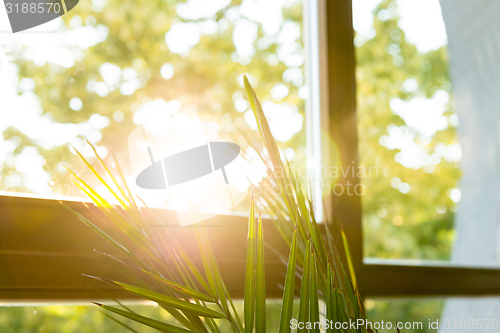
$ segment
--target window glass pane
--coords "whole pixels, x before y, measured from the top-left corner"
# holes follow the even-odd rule
[[[433,323],[437,320],[440,320],[444,302],[444,299],[412,298],[403,298],[401,299],[367,299],[365,303],[368,319],[374,323],[379,323],[380,327],[379,332],[396,332],[395,326],[396,321],[408,326],[400,330],[402,332],[436,332],[439,330],[429,327],[429,321]],[[393,327],[389,329],[386,324],[390,322]],[[382,320],[385,325],[382,329]],[[419,328],[417,325],[421,325]]]
[[[437,332],[436,321],[440,331],[449,332],[461,331],[460,325],[480,325],[485,332],[494,332],[498,330],[499,324],[494,305],[498,298],[485,297],[477,298],[412,298],[390,299],[366,299],[365,303],[368,320],[375,324],[384,322],[385,328],[380,328],[377,332],[395,332],[395,328],[387,329],[387,322],[394,326],[396,321],[408,325],[422,325],[420,329],[405,328],[400,332]],[[68,333],[79,332],[108,332],[125,333],[130,331],[108,318],[104,314],[97,306],[77,305],[21,306],[5,306],[0,306],[0,325],[2,333],[19,332],[27,333],[52,332]],[[175,320],[159,307],[154,305],[147,305],[127,304],[127,307],[140,314],[172,324],[176,324]],[[267,305],[267,331],[276,331],[279,327],[279,320],[281,305],[279,301],[269,301]],[[138,325],[131,321],[123,319],[122,321],[139,332],[155,332],[154,330]],[[473,309],[482,304],[488,306],[490,310],[484,309],[483,313]],[[222,324],[220,328],[222,333],[232,332],[231,328]],[[235,305],[238,311],[242,311],[243,301],[236,301]],[[465,306],[465,312],[453,313],[457,306]],[[298,302],[296,302],[294,312],[298,311]],[[479,331],[479,329],[471,329],[467,328],[468,331]]]
[[[355,31],[358,119],[361,165],[376,171],[361,179],[366,189],[363,201],[364,252],[366,257],[417,259],[448,260],[451,254],[454,234],[453,222],[460,198],[459,186],[461,147],[457,135],[458,117],[455,111],[448,66],[447,36],[438,0],[418,2],[392,0],[388,1],[370,1],[371,6],[364,6],[362,1],[354,1],[354,25]]]
[[[500,299],[497,297],[469,297],[465,298],[414,298],[392,299],[367,299],[365,303],[368,317],[373,323],[392,322],[392,326],[397,321],[406,326],[406,329],[401,329],[401,332],[458,332],[463,330],[478,332],[496,332],[500,326],[500,322],[498,318],[498,306]],[[377,331],[381,332],[396,332],[394,325],[392,329],[382,328]],[[416,325],[421,325],[421,328],[415,329]]]
[[[53,305],[49,306],[9,306],[0,307],[0,327],[2,327],[2,332],[11,333],[24,332],[22,333],[55,332],[65,333],[76,332],[106,332],[127,333],[131,331],[116,323],[112,320],[106,317],[103,311],[96,306]],[[164,321],[171,324],[176,322],[157,306],[133,305],[128,306],[132,310],[149,317]],[[134,329],[141,332],[157,332],[156,330],[137,324],[130,320],[126,319],[119,319],[124,323]]]
[[[85,332],[104,332],[127,333],[132,332],[104,315],[109,314],[140,333],[158,332],[158,331],[136,323],[130,320],[104,312],[98,306],[82,305],[50,305],[48,306],[0,306],[0,326],[3,333],[28,333],[55,332],[62,333]],[[182,326],[175,319],[159,306],[155,305],[148,305],[126,304],[128,308],[137,313],[172,325]],[[271,332],[278,330],[281,307],[281,302],[275,301],[267,301],[267,330]],[[232,326],[226,321],[217,321],[222,333],[233,332]],[[243,301],[234,301],[237,312],[243,314]]]
[[[82,1],[66,15],[43,25],[17,34],[4,33],[0,34],[0,57],[2,61],[0,72],[0,190],[48,195],[83,196],[70,182],[68,173],[59,162],[65,163],[85,178],[90,178],[86,168],[69,147],[74,145],[86,158],[93,155],[84,138],[96,145],[98,152],[109,161],[112,153],[116,154],[126,174],[130,175],[127,141],[128,135],[140,122],[140,113],[157,110],[174,113],[180,108],[194,104],[205,128],[207,141],[225,139],[238,143],[253,160],[258,155],[248,147],[258,137],[257,126],[240,83],[242,73],[248,73],[266,112],[275,138],[283,144],[287,158],[301,165],[305,159],[304,107],[307,91],[305,84],[302,27],[302,1],[296,0],[231,2],[227,1],[110,1]],[[249,174],[256,173],[263,168],[249,168]]]
[[[436,323],[442,332],[453,332],[462,330],[475,331],[481,331],[476,326],[482,325],[482,332],[494,332],[498,330],[499,321],[494,304],[498,304],[499,299],[490,297],[467,298],[412,298],[390,299],[365,299],[368,321],[382,325],[382,320],[385,326],[381,327],[377,332],[396,332],[395,328],[387,329],[387,322],[393,325],[397,322],[407,325],[407,329],[401,329],[401,332],[437,332]],[[19,332],[28,333],[51,332],[70,333],[79,331],[86,332],[108,332],[125,333],[130,331],[106,317],[97,306],[77,305],[22,306],[5,306],[0,306],[0,325],[2,333]],[[140,314],[176,325],[176,321],[158,306],[150,305],[127,304],[128,307]],[[267,305],[267,331],[276,331],[279,327],[279,320],[281,305],[279,301],[269,301]],[[121,320],[139,332],[155,332],[145,327],[128,320]],[[235,305],[238,311],[242,313],[243,301],[236,301]],[[220,328],[223,333],[232,332],[231,328],[222,324]],[[421,325],[421,329],[408,328],[409,325]],[[298,302],[296,302],[294,312],[298,311]],[[461,329],[459,325],[467,325],[466,329]],[[459,307],[463,308],[461,312],[455,312]],[[472,322],[475,327],[470,329]]]
[[[498,222],[499,182],[497,89],[498,83],[498,25],[491,23],[493,15],[500,12],[500,7],[464,2],[463,8],[450,1],[427,0],[418,2],[401,0],[365,1],[354,0],[354,9],[358,118],[360,164],[366,168],[375,167],[376,174],[372,172],[362,179],[365,189],[363,202],[364,256],[368,257],[404,259],[446,260],[458,265],[498,265]]]

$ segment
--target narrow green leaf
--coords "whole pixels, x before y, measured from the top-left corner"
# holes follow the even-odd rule
[[[273,166],[274,170],[278,170],[285,171],[282,163],[280,154],[275,140],[274,139],[260,102],[248,80],[245,74],[243,78],[245,88],[248,98],[250,106],[254,114],[263,141],[268,153],[269,159]],[[282,197],[285,202],[289,213],[293,220],[296,220],[296,211],[292,196],[289,195],[287,191],[281,191]],[[284,172],[281,172],[279,177],[273,176],[284,190],[289,183],[288,178]]]
[[[169,287],[176,291],[194,299],[207,302],[214,303],[215,301],[213,298],[200,292],[190,288],[169,280],[156,274],[149,272],[141,268],[142,271],[155,279],[164,283]]]
[[[173,307],[163,304],[160,306],[164,309],[177,320],[188,329],[190,330],[197,331],[197,326],[188,319],[187,316],[179,311]]]
[[[113,207],[101,196],[89,185],[80,178],[70,169],[65,165],[61,163],[66,170],[76,179],[85,187],[88,191],[85,191],[86,195],[89,192],[93,196],[90,198],[96,198],[97,202],[98,200],[98,205],[106,207]]]
[[[104,315],[108,318],[112,320],[118,324],[124,327],[130,331],[136,333],[140,333],[138,332],[123,322],[115,318],[107,313],[103,312]]]
[[[329,321],[333,321],[336,309],[335,308],[334,293],[334,289],[332,272],[329,261],[327,264],[327,284],[326,307],[326,319]],[[333,329],[330,325],[327,331],[327,333],[333,333]]]
[[[212,333],[222,333],[219,328],[215,322],[216,321],[212,318],[205,318],[207,324],[209,328]]]
[[[75,215],[85,224],[91,228],[95,231],[102,237],[117,248],[127,254],[130,254],[129,250],[118,242],[104,231],[89,220],[85,217],[64,203],[63,206]]]
[[[309,286],[310,276],[310,263],[309,265],[311,255],[310,250],[310,241],[308,238],[306,246],[306,250],[303,268],[299,306],[298,322],[305,323],[309,321],[309,312],[310,290]],[[305,325],[302,329],[298,327],[297,333],[307,332]]]
[[[166,242],[174,253],[175,254],[174,258],[179,258],[179,262],[182,258],[182,261],[187,267],[191,273],[196,279],[199,284],[214,298],[215,297],[215,293],[211,291],[211,290],[205,279],[194,263],[189,257],[182,247],[178,242],[173,236],[168,229],[164,229],[164,231],[161,235],[165,235],[169,238]],[[162,222],[160,218],[149,208],[143,200],[139,198],[142,203],[143,203],[150,214],[161,224]]]
[[[232,302],[228,295],[218,266],[210,242],[206,228],[196,228],[195,232],[200,250],[200,252],[210,286],[219,298],[220,302],[217,304],[221,306],[226,318],[233,326],[233,330],[236,332],[244,330],[241,322],[238,318],[235,322],[227,304]]]
[[[341,296],[337,289],[333,290],[336,292],[334,293],[335,299],[335,307],[336,311],[334,313],[334,322],[341,322],[346,321],[345,318],[346,320],[345,311],[347,309],[344,309],[344,311],[341,311],[339,307],[341,306],[342,302]],[[337,332],[341,332],[340,330],[336,330]]]
[[[115,313],[122,316],[130,319],[147,326],[154,328],[163,332],[170,333],[194,333],[194,332],[178,327],[159,321],[140,315],[130,312],[113,307],[97,303],[93,303],[107,310]]]
[[[344,246],[345,254],[351,278],[355,291],[358,291],[356,278],[353,265],[351,258],[348,242],[345,234],[342,230],[342,237]]]
[[[192,330],[197,331],[199,330],[195,324],[189,318],[188,320],[189,316],[187,313],[186,316],[173,307],[169,306],[165,304],[161,303],[160,306],[168,312],[183,325],[187,328]],[[102,281],[103,282],[116,286],[116,285],[115,281],[111,280],[83,274],[85,276]],[[138,280],[138,278],[134,277],[133,276],[133,280]],[[113,257],[106,255],[108,259]],[[139,283],[142,284],[142,281],[139,280]]]
[[[280,321],[279,333],[290,333],[291,331],[290,321],[292,317],[293,306],[295,285],[296,260],[297,256],[297,248],[298,230],[298,226],[296,225],[293,235],[289,256],[286,275],[285,280],[283,300],[281,312]]]
[[[247,241],[247,250],[246,267],[245,280],[244,303],[244,309],[245,333],[252,333],[255,316],[255,293],[256,283],[255,279],[256,269],[256,234],[254,206],[254,199],[252,193],[252,198],[250,206],[250,210]]]
[[[250,84],[246,75],[244,75],[243,79],[245,88],[252,111],[253,110],[260,132],[265,144],[268,149],[269,156],[275,168],[282,166],[280,155],[275,141],[273,137],[268,123],[263,111],[259,100]]]
[[[75,151],[84,162],[92,173],[93,173],[98,179],[107,189],[118,201],[122,207],[126,208],[127,206],[123,200],[116,193],[109,185],[100,175],[97,171],[83,156],[78,150],[73,147]]]
[[[266,333],[266,298],[265,275],[265,259],[264,246],[263,223],[259,212],[258,234],[257,243],[257,256],[256,279],[256,320],[255,324],[256,332],[262,333]]]
[[[211,294],[212,297],[216,297],[214,292],[211,293],[212,290],[207,282],[203,277],[201,273],[198,269],[194,263],[189,257],[186,252],[182,249],[178,243],[173,243],[177,245],[177,249],[173,248],[174,252],[176,252],[187,266],[192,274],[205,290],[206,291]]]
[[[224,318],[225,316],[218,312],[202,306],[186,301],[181,300],[170,296],[146,289],[137,287],[127,284],[120,282],[115,282],[115,284],[121,287],[127,291],[131,293],[149,300],[159,303],[165,304],[169,306],[173,307],[181,311],[190,313],[195,314],[200,316],[218,318]]]
[[[212,273],[213,271],[214,275],[215,284],[220,301],[225,313],[230,317],[230,313],[228,303],[228,299],[227,294],[225,290],[224,283],[220,274],[220,272],[216,263],[215,256],[211,254],[210,260],[212,268]]]
[[[125,192],[121,186],[119,184],[116,179],[110,171],[109,169],[97,152],[97,151],[93,144],[88,141],[88,139],[86,139],[87,144],[89,144],[93,151],[96,158],[103,169],[104,169],[108,176],[115,185],[115,186],[124,198],[128,198]],[[122,207],[126,208],[128,206],[121,199],[117,194],[116,198],[119,199],[119,200],[122,205]]]
[[[243,332],[243,324],[239,316],[235,306],[234,303],[230,297],[229,292],[228,292],[226,287],[224,286],[232,311],[233,314],[236,319],[236,325],[234,325],[238,327],[238,332]],[[235,328],[234,326],[233,328]]]
[[[354,318],[355,320],[361,317],[359,304],[359,299],[357,293],[355,296],[354,308],[355,306],[354,314]],[[361,333],[361,328],[357,328],[356,331],[357,333]]]
[[[212,270],[212,266],[209,257],[210,255],[206,247],[204,237],[202,233],[206,231],[196,228],[195,233],[202,261],[205,271],[206,276],[208,281],[209,289],[212,295],[217,295],[217,291],[216,286],[214,274]]]
[[[128,200],[133,206],[136,210],[137,211],[139,211],[139,208],[136,203],[133,195],[128,185],[125,177],[117,160],[115,155],[113,153],[113,158],[118,174],[127,193],[127,196]]]
[[[313,247],[311,251],[310,264],[310,292],[311,296],[310,301],[310,321],[313,323],[319,323],[319,301],[318,292],[316,262],[315,252]],[[312,333],[320,333],[320,328],[313,324],[313,329],[309,331]]]
[[[101,205],[101,203],[97,197],[93,195],[90,191],[86,189],[75,180],[73,179],[72,181],[78,188],[84,192],[86,196],[87,196],[93,201],[96,206],[100,207]]]
[[[198,333],[209,333],[203,322],[200,318],[199,316],[189,313],[185,313],[185,315],[187,319],[195,328],[195,331]]]

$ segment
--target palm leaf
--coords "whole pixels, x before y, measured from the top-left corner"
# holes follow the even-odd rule
[[[116,193],[111,187],[101,176],[97,171],[83,156],[77,149],[73,147],[75,151],[91,171],[98,179],[107,189],[113,196],[114,198],[118,200],[118,201],[122,207],[127,207],[127,206],[123,200]],[[94,147],[91,145],[92,148],[96,154],[97,156],[97,152],[96,152]]]
[[[310,333],[319,333],[320,331],[319,327],[314,324],[319,322],[319,302],[317,282],[316,267],[316,262],[314,248],[312,243],[311,245],[312,249],[311,250],[310,263],[309,261],[310,267],[310,290],[311,294],[310,303],[310,316],[309,320],[313,323],[313,328]]]
[[[143,269],[140,270],[157,280],[165,284],[169,287],[176,291],[200,301],[214,303],[215,301],[213,298],[200,292],[175,282],[169,280],[156,274],[149,272]]]
[[[205,271],[206,276],[208,281],[209,289],[212,295],[217,295],[217,291],[216,287],[215,278],[212,268],[211,261],[209,257],[210,253],[205,242],[204,237],[201,233],[206,231],[196,228],[195,231],[196,238],[200,253],[200,254]]]
[[[319,321],[319,299],[326,301],[326,318],[338,322],[365,317],[346,237],[342,232],[342,237],[348,269],[344,269],[334,241],[327,226],[325,235],[315,219],[310,189],[304,190],[288,161],[282,160],[280,151],[273,137],[261,104],[245,76],[244,85],[266,151],[255,148],[260,157],[268,167],[268,175],[259,186],[280,186],[284,189],[291,188],[291,192],[264,194],[251,203],[247,244],[247,260],[245,276],[244,327],[224,283],[206,229],[196,228],[195,233],[203,268],[201,272],[170,232],[165,229],[159,234],[147,227],[150,217],[161,220],[147,207],[139,209],[117,163],[119,177],[115,177],[91,145],[104,172],[97,170],[77,152],[91,171],[121,206],[113,206],[90,186],[69,170],[75,178],[75,182],[98,207],[99,222],[104,222],[104,226],[74,211],[82,220],[131,259],[132,264],[122,262],[125,273],[133,276],[134,285],[111,281],[112,284],[133,294],[157,302],[186,328],[177,327],[118,308],[103,306],[107,310],[165,332],[178,332],[221,333],[214,318],[221,318],[231,323],[233,331],[240,333],[265,332],[266,326],[266,297],[263,223],[259,213],[258,223],[255,217],[255,202],[259,202],[270,215],[280,235],[289,245],[288,259],[285,253],[277,253],[287,266],[279,329],[279,333],[289,333],[295,293],[295,276],[302,272],[299,308],[299,322]],[[213,303],[218,309],[213,311],[206,303]],[[141,269],[136,276],[130,268]],[[100,172],[109,177],[101,176]]]
[[[256,280],[256,320],[255,324],[256,332],[262,333],[266,333],[266,299],[265,276],[265,269],[264,246],[263,224],[260,212],[259,215],[258,231],[257,244],[257,257]]]
[[[328,261],[327,268],[327,280],[328,284],[327,285],[326,306],[326,318],[332,321],[335,315],[336,308],[335,310],[334,291],[334,286],[330,264]],[[333,333],[333,328],[329,326],[327,333]]]
[[[255,318],[255,293],[256,283],[255,279],[256,269],[256,232],[254,208],[254,199],[252,193],[252,198],[250,206],[250,210],[247,241],[247,252],[246,265],[245,280],[244,303],[244,310],[245,332],[250,333],[252,332]]]
[[[345,234],[342,230],[342,238],[344,246],[345,254],[351,279],[355,290],[357,290],[357,283],[353,265],[350,254],[348,242]]]
[[[310,291],[310,287],[309,282],[311,274],[310,269],[310,256],[311,258],[310,249],[310,240],[307,240],[306,251],[304,262],[304,267],[302,275],[301,288],[299,304],[299,308],[298,323],[305,323],[309,321]],[[307,332],[304,326],[302,329],[298,327],[297,333]]]
[[[281,312],[280,321],[279,333],[287,333],[291,332],[290,321],[292,316],[294,296],[295,282],[296,261],[297,253],[297,247],[298,231],[296,226],[293,236],[291,244],[287,269],[285,280],[284,291],[282,306]]]
[[[139,333],[131,327],[123,322],[115,318],[111,315],[107,314],[109,313],[104,313],[105,316],[118,324],[124,327],[130,331],[135,333]]]
[[[181,328],[159,321],[137,314],[123,310],[113,307],[98,303],[93,303],[107,310],[147,326],[154,328],[163,332],[170,333],[194,333],[194,332]]]
[[[206,317],[219,318],[224,318],[225,316],[218,312],[202,306],[186,301],[180,300],[176,298],[143,288],[137,287],[124,283],[115,281],[114,283],[122,288],[128,292],[146,299],[159,303],[167,305],[180,310],[184,312],[191,313],[197,315]]]
[[[123,198],[128,199],[128,198],[123,188],[119,184],[116,179],[110,171],[109,169],[97,152],[97,151],[93,144],[91,143],[86,139],[87,144],[90,146],[93,151],[96,158],[101,166],[112,181],[115,185],[115,186],[118,190],[122,196]],[[117,201],[119,198],[119,201],[123,208],[128,206],[121,199],[118,195],[116,195]]]

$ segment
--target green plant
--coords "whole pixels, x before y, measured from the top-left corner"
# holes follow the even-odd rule
[[[110,312],[164,332],[221,332],[217,320],[223,320],[229,322],[234,332],[266,332],[265,248],[262,220],[260,214],[256,217],[256,202],[266,209],[283,238],[290,246],[290,252],[280,254],[287,266],[281,312],[279,333],[291,332],[290,321],[294,318],[295,280],[297,275],[301,276],[298,313],[295,318],[300,322],[320,322],[320,304],[326,304],[325,318],[334,322],[347,322],[365,318],[351,262],[346,237],[342,235],[348,266],[346,271],[328,228],[321,229],[314,216],[311,196],[300,185],[289,164],[283,161],[258,99],[246,77],[244,77],[245,90],[258,124],[259,130],[267,155],[260,154],[268,164],[268,175],[263,186],[278,185],[293,191],[270,192],[258,198],[252,198],[249,217],[243,317],[242,321],[220,275],[218,264],[205,228],[193,228],[203,265],[203,271],[199,270],[186,252],[166,228],[160,236],[147,226],[148,219],[157,218],[143,201],[145,208],[139,208],[117,164],[117,179],[96,152],[96,158],[110,181],[105,180],[87,160],[80,155],[86,164],[119,204],[115,207],[74,173],[75,182],[93,201],[101,211],[100,222],[96,223],[74,210],[79,218],[117,248],[127,257],[126,261],[104,254],[106,258],[120,265],[134,284],[93,277],[139,297],[155,302],[177,320],[179,327],[159,320],[140,315],[118,302],[118,307],[95,303]],[[372,330],[361,327],[354,329],[348,328],[341,331],[367,332]],[[298,328],[298,332],[308,331],[320,332],[317,325],[310,330]],[[340,331],[332,328],[328,332]]]

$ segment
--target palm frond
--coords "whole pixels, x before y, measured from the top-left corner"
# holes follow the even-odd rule
[[[161,233],[147,227],[152,219],[163,222],[139,197],[144,207],[139,207],[118,164],[112,170],[91,145],[104,176],[78,151],[76,152],[118,205],[113,204],[86,182],[69,169],[75,183],[97,206],[90,217],[68,207],[76,216],[119,250],[128,259],[124,260],[106,256],[132,280],[132,284],[98,278],[103,281],[141,298],[156,302],[175,319],[181,327],[165,323],[128,310],[99,304],[102,308],[115,314],[164,332],[184,333],[188,332],[219,333],[218,320],[228,322],[235,333],[264,333],[266,329],[266,315],[265,236],[261,213],[256,220],[254,208],[258,205],[269,214],[278,233],[289,246],[289,253],[276,253],[286,265],[279,333],[290,333],[295,297],[299,297],[298,322],[319,321],[319,302],[326,302],[326,319],[334,321],[347,321],[365,317],[347,241],[345,234],[341,235],[345,257],[341,257],[327,221],[325,225],[320,225],[314,214],[310,187],[303,187],[289,162],[284,160],[272,133],[259,100],[246,77],[244,77],[244,87],[254,114],[265,151],[255,150],[268,168],[267,176],[259,186],[278,186],[292,191],[281,191],[277,193],[262,191],[259,197],[252,197],[249,216],[244,291],[244,325],[223,281],[209,235],[205,228],[195,228],[194,232],[203,268],[199,269],[168,229],[163,229]],[[296,276],[301,276],[301,287],[296,291]],[[361,332],[372,332],[362,327]]]

